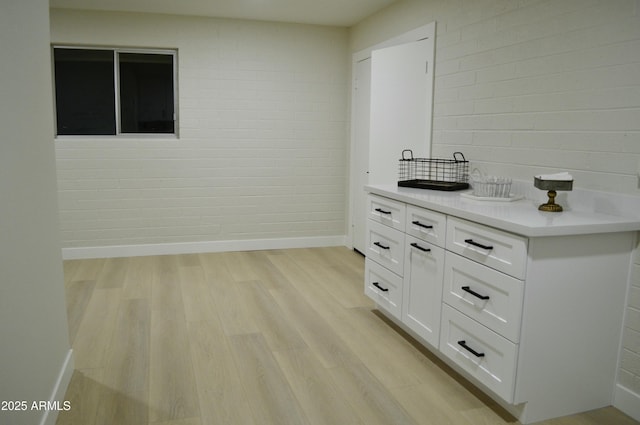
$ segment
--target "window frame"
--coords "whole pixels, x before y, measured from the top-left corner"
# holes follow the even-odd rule
[[[55,139],[97,138],[101,139],[108,138],[118,138],[122,139],[129,138],[139,139],[160,138],[168,138],[175,139],[179,138],[178,82],[178,49],[158,48],[147,48],[113,47],[83,45],[61,44],[52,44],[51,49],[52,75],[52,83],[54,110],[54,121]],[[113,52],[114,79],[115,123],[116,134],[108,135],[59,135],[57,125],[57,103],[55,77],[55,49],[65,49],[104,50]],[[149,54],[168,55],[172,56],[173,68],[173,111],[174,131],[171,133],[145,133],[121,132],[120,72],[119,66],[120,60],[119,53]]]

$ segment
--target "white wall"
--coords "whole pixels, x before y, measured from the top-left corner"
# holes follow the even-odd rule
[[[640,159],[640,7],[638,0],[544,0],[405,0],[378,13],[354,27],[351,32],[351,51],[355,52],[388,38],[432,21],[437,21],[433,138],[433,155],[448,157],[455,150],[460,150],[477,166],[486,172],[527,180],[539,172],[572,171],[577,187],[640,195],[637,175]]]
[[[355,26],[350,32],[350,51],[355,52],[434,20],[437,24],[432,155],[436,157],[449,157],[453,151],[461,150],[474,166],[489,174],[507,175],[529,182],[536,173],[567,170],[574,174],[576,187],[622,193],[640,196],[637,172],[640,167],[640,0],[402,0]],[[615,404],[640,420],[640,250],[636,249],[624,333]]]
[[[618,380],[620,386],[638,396],[636,399],[636,411],[635,417],[640,421],[640,403],[637,402],[640,397],[640,243],[636,249],[635,262],[632,272],[631,285],[629,295],[625,326],[623,332],[622,350]]]
[[[58,392],[53,397],[63,397],[73,368],[67,328],[57,211],[54,149],[51,137],[53,130],[49,38],[48,1],[43,1],[3,0],[0,4],[0,102],[0,254],[0,401],[27,401],[27,411],[0,411],[0,424],[31,425],[41,423],[47,411],[31,410],[33,401],[50,401],[60,376]],[[52,412],[47,423],[54,423],[56,414]]]
[[[157,139],[117,140],[113,138],[56,140],[62,240],[64,248],[101,247],[119,245],[219,242],[245,240],[301,238],[305,243],[342,241],[346,232],[348,52],[348,32],[344,28],[156,15],[99,13],[51,10],[52,42],[115,46],[177,48],[179,68],[179,140]]]

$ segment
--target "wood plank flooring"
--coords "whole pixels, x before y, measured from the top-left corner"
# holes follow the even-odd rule
[[[343,247],[65,261],[64,266],[70,336],[75,356],[75,369],[66,397],[71,403],[71,410],[60,412],[56,425],[368,425],[485,425],[518,424],[516,420],[378,313],[373,303],[363,295],[363,257]],[[612,407],[544,422],[549,425],[639,424]]]

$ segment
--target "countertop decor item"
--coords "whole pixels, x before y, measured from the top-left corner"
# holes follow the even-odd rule
[[[476,170],[471,175],[471,186],[473,190],[472,195],[477,198],[512,198],[511,190],[512,178],[501,176],[485,176],[481,174]]]
[[[552,212],[562,212],[563,210],[562,206],[554,202],[557,195],[557,191],[572,191],[573,177],[567,172],[562,173],[542,175],[534,176],[534,186],[539,189],[548,191],[548,202],[540,205],[538,209],[541,211]]]
[[[447,191],[453,191],[467,189],[469,186],[468,181],[469,173],[468,171],[469,163],[461,152],[453,152],[453,159],[425,158],[415,158],[412,151],[407,149],[402,151],[402,156],[399,162],[399,176],[398,187],[406,187]]]
[[[512,202],[524,199],[524,195],[517,195],[512,193],[507,196],[501,197],[489,197],[474,195],[473,191],[469,193],[465,192],[460,194],[460,197],[476,201],[504,202]]]

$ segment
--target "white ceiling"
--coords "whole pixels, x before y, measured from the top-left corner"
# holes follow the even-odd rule
[[[50,7],[55,8],[80,9],[102,11],[146,12],[153,13],[232,18],[301,23],[340,26],[350,26],[398,0],[50,0]]]

